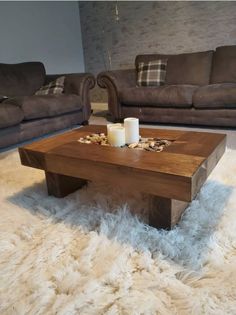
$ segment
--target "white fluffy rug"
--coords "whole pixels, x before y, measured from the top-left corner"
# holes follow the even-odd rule
[[[185,314],[236,314],[236,151],[227,151],[196,199],[187,210],[179,225],[171,231],[162,231],[151,228],[144,224],[146,204],[145,197],[133,192],[127,194],[114,188],[93,184],[63,199],[58,199],[47,196],[43,171],[24,167],[19,164],[18,152],[14,151],[0,156],[0,311],[0,315],[55,314],[61,315],[88,314],[124,315]]]

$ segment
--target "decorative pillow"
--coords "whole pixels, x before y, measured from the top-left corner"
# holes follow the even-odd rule
[[[0,103],[7,99],[8,99],[8,97],[4,95],[0,95]]]
[[[166,75],[167,59],[163,59],[158,60],[155,60],[147,62],[141,62],[138,64],[137,73],[137,85],[140,86],[159,86],[164,84]]]
[[[55,80],[51,82],[47,85],[41,87],[35,94],[36,95],[40,95],[57,94],[62,94],[64,90],[64,86],[65,76],[60,76],[62,77],[59,77]]]

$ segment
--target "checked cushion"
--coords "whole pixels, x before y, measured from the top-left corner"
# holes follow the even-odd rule
[[[65,76],[60,76],[62,77],[59,77],[55,80],[51,82],[47,85],[41,87],[35,94],[36,95],[41,95],[58,94],[62,94],[64,90],[64,86]]]
[[[167,60],[163,59],[164,60],[159,59],[161,60],[157,60],[146,62],[141,62],[138,64],[137,71],[137,86],[157,86],[164,85],[165,81],[167,64]]]

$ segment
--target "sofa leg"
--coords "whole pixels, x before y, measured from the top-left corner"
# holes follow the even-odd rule
[[[86,120],[82,122],[83,127],[84,126],[89,125],[89,121],[87,120]]]

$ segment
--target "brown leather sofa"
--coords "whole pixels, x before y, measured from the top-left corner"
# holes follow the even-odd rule
[[[108,105],[111,116],[114,121],[119,121],[129,116],[138,117],[142,122],[192,124],[201,125],[236,127],[236,46],[221,46],[214,51],[210,51],[172,55],[166,55],[158,54],[140,55],[136,56],[135,65],[137,69],[138,62],[159,59],[168,59],[165,85],[158,87],[136,87],[136,69],[120,70],[103,72],[98,75],[97,80],[99,86],[108,90]]]
[[[8,99],[0,101],[0,148],[6,147],[26,140],[75,125],[87,123],[91,113],[91,108],[89,96],[89,90],[95,86],[95,78],[90,74],[86,73],[76,74],[65,74],[64,93],[56,95],[33,95],[39,88],[62,75],[46,75],[44,65],[40,62],[27,62],[18,64],[0,64],[0,96],[7,96]]]

